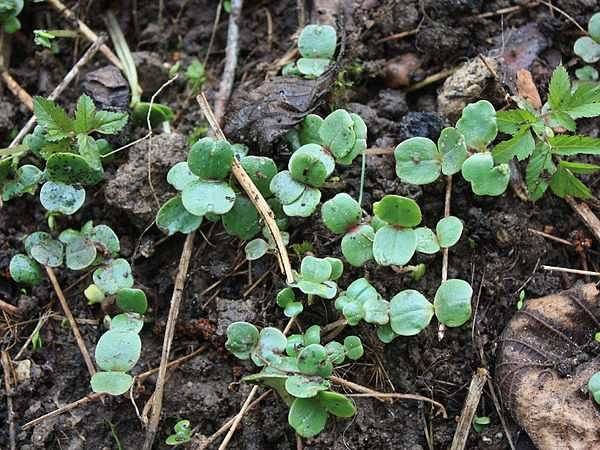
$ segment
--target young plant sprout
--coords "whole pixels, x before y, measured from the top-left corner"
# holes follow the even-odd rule
[[[47,30],[39,29],[34,31],[34,43],[39,46],[49,49],[54,53],[58,53],[59,49],[56,42],[56,38],[74,38],[78,37],[78,33],[74,31],[68,30]]]
[[[95,139],[91,134],[115,135],[127,124],[127,114],[105,111],[97,111],[93,102],[88,96],[82,95],[78,100],[74,117],[69,117],[63,109],[50,100],[40,97],[34,97],[34,110],[38,123],[33,133],[25,137],[22,152],[0,161],[0,167],[5,167],[4,171],[0,169],[0,187],[2,191],[2,199],[6,201],[27,193],[34,194],[39,182],[45,181],[40,193],[40,202],[50,213],[73,214],[82,206],[85,198],[85,190],[80,186],[93,185],[101,181],[104,173],[101,158],[112,150],[105,139]],[[18,166],[19,159],[28,151],[46,162],[45,172],[32,165]],[[13,179],[9,177],[13,171]]]
[[[319,434],[325,427],[329,414],[342,418],[352,417],[356,412],[356,407],[351,399],[341,394],[331,391],[331,382],[328,378],[332,375],[334,367],[343,363],[345,359],[356,360],[361,358],[364,352],[361,340],[355,336],[347,336],[343,343],[333,341],[321,346],[320,327],[315,325],[307,329],[303,335],[294,335],[287,337],[278,329],[270,327],[264,328],[260,331],[252,324],[245,322],[235,322],[228,326],[226,348],[239,359],[251,360],[262,369],[259,373],[244,377],[243,381],[266,386],[276,391],[289,407],[288,422],[300,436],[308,438]]]
[[[336,33],[334,28],[328,25],[316,25],[312,24],[304,27],[298,39],[298,48],[301,58],[296,62],[287,64],[282,71],[283,75],[290,76],[298,76],[311,79],[317,78],[325,72],[332,63],[332,59],[334,55],[336,46]]]
[[[399,292],[390,301],[384,300],[374,287],[364,278],[359,278],[351,283],[346,290],[336,299],[335,304],[336,309],[341,312],[349,325],[354,326],[363,321],[377,326],[377,335],[382,342],[388,343],[398,336],[409,336],[416,335],[428,326],[434,314],[440,322],[449,327],[457,327],[462,325],[470,318],[472,289],[468,283],[459,279],[447,280],[441,284],[436,293],[433,305],[418,291],[410,289]]]
[[[205,68],[203,64],[196,58],[194,58],[187,68],[185,72],[185,77],[187,81],[187,87],[191,95],[195,95],[201,91],[203,85],[206,80]]]
[[[24,4],[24,0],[4,0],[0,2],[0,23],[4,32],[9,33],[14,33],[21,28],[21,23],[17,17],[23,9]]]
[[[192,431],[191,426],[189,420],[179,420],[174,426],[174,434],[168,436],[165,442],[169,445],[173,446],[183,444],[191,441],[192,435]]]
[[[588,23],[588,36],[581,37],[577,39],[574,45],[574,52],[587,63],[595,63],[600,61],[600,13],[595,13],[590,19]]]
[[[290,285],[299,289],[305,294],[309,296],[316,296],[327,299],[333,299],[337,292],[337,285],[335,281],[340,278],[343,273],[343,264],[341,260],[332,257],[320,258],[308,255],[302,259],[300,273],[296,274],[295,284]]]
[[[377,228],[373,241],[373,255],[376,262],[381,265],[396,265],[401,266],[407,264],[412,258],[415,252],[434,254],[442,248],[448,248],[456,244],[460,238],[463,228],[462,222],[458,218],[451,216],[441,219],[436,226],[435,233],[427,227],[417,227],[420,223],[422,218],[420,208],[414,200],[405,197],[394,195],[386,195],[378,202],[374,203],[373,207],[375,218],[380,222],[373,228]]]
[[[271,180],[270,189],[283,206],[283,211],[289,216],[309,217],[315,210],[320,201],[321,195],[320,189],[334,170],[336,163],[347,165],[351,164],[354,159],[366,149],[366,141],[367,131],[366,126],[358,115],[339,109],[328,115],[325,119],[313,114],[306,117],[297,133],[298,142],[300,147],[295,150],[288,164],[288,170],[280,172]]]
[[[71,229],[63,230],[56,239],[46,232],[34,232],[24,239],[25,254],[17,254],[11,260],[9,268],[11,276],[16,282],[32,286],[42,282],[42,266],[59,267],[63,265],[72,270],[82,271],[96,266],[92,277],[94,282],[83,291],[90,304],[112,300],[125,313],[112,317],[110,330],[102,336],[96,348],[96,359],[99,366],[104,371],[96,373],[91,381],[92,389],[96,392],[105,392],[114,395],[120,395],[128,390],[133,380],[126,372],[134,366],[139,357],[141,342],[137,335],[143,326],[143,315],[147,308],[147,301],[144,291],[132,287],[134,282],[130,265],[126,260],[118,257],[120,250],[119,238],[110,227],[102,224],[94,226],[90,220],[79,231]]]

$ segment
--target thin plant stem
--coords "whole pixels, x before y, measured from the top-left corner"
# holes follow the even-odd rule
[[[362,208],[362,204],[364,188],[365,181],[366,163],[366,149],[363,149],[362,153],[361,170],[360,186],[359,191],[359,197],[358,202],[360,207]]]

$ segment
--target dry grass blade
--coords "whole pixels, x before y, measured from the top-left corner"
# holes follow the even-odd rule
[[[482,392],[488,377],[488,371],[484,368],[478,368],[472,378],[467,397],[465,400],[457,428],[455,432],[450,450],[464,450],[473,419],[482,394]]]

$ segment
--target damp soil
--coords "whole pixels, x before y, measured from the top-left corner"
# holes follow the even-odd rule
[[[529,232],[533,228],[565,239],[590,238],[588,231],[564,201],[548,195],[535,204],[524,203],[510,191],[500,198],[477,198],[459,176],[453,183],[451,211],[465,221],[464,238],[450,251],[449,277],[470,280],[474,288],[473,320],[463,327],[448,330],[440,343],[435,324],[417,336],[382,346],[369,326],[354,328],[370,350],[360,362],[342,367],[340,376],[381,390],[424,395],[444,404],[449,418],[442,418],[427,404],[411,401],[385,403],[369,398],[357,398],[358,415],[351,420],[332,420],[318,438],[305,440],[304,449],[412,449],[447,448],[451,442],[472,375],[479,366],[494,371],[499,336],[516,310],[521,289],[529,299],[574,286],[575,277],[540,270],[542,264],[582,268],[584,256],[571,248]],[[470,59],[502,53],[503,36],[533,23],[544,40],[527,63],[539,87],[544,87],[553,68],[561,60],[576,65],[570,48],[578,32],[562,15],[540,6],[485,19],[477,16],[525,2],[468,0],[418,1],[367,0],[344,2],[346,51],[341,61],[339,77],[316,112],[327,113],[330,104],[359,112],[368,124],[370,147],[389,147],[412,135],[436,137],[449,120],[438,108],[439,81],[414,92],[390,88],[385,79],[385,63],[408,52],[418,59],[408,75],[411,84]],[[284,326],[284,317],[274,303],[274,295],[285,283],[273,256],[249,264],[244,261],[243,245],[207,221],[198,232],[172,350],[172,358],[183,356],[203,344],[205,351],[169,373],[156,449],[168,447],[163,442],[177,420],[187,418],[203,435],[210,435],[239,408],[250,388],[239,380],[254,369],[234,358],[223,349],[225,329],[230,322],[243,319],[261,325]],[[173,137],[158,136],[118,157],[107,168],[107,182],[89,191],[85,208],[59,225],[78,226],[88,220],[110,224],[121,238],[124,256],[132,262],[136,281],[147,291],[151,308],[142,335],[142,356],[133,374],[157,367],[183,236],[165,239],[155,227],[146,228],[156,208],[155,196],[164,197],[166,169],[185,149],[185,139],[204,122],[182,79],[177,81],[159,97],[176,111]],[[56,311],[40,332],[42,348],[22,354],[31,362],[30,378],[19,384],[13,397],[17,426],[88,394],[90,378],[48,282],[25,293],[8,278],[9,258],[21,250],[21,238],[45,224],[44,211],[34,199],[25,197],[8,203],[0,211],[0,297],[22,309],[22,320],[0,317],[0,344],[15,355],[44,311]],[[105,30],[101,12],[112,6],[133,49],[137,50],[141,83],[148,94],[168,79],[168,67],[206,54],[218,1],[180,0],[166,2],[160,16],[157,2],[82,1],[68,5],[94,30]],[[134,388],[134,401],[124,396],[94,402],[24,431],[17,427],[17,449],[138,449],[145,433],[139,416],[157,381],[152,375]],[[237,81],[238,91],[262,84],[280,58],[292,47],[297,26],[296,1],[246,1],[241,28]],[[24,30],[15,36],[10,71],[32,95],[47,95],[86,47],[84,42],[62,41],[56,54],[32,46],[30,30],[70,26],[45,4],[28,4],[23,17]],[[419,201],[426,226],[433,226],[443,213],[445,182],[419,187],[404,185],[396,178],[391,155],[369,156],[366,169],[365,209],[384,194],[397,193]],[[295,449],[296,443],[283,403],[271,395],[244,417],[229,449]],[[344,287],[357,276],[366,276],[386,299],[403,289],[414,288],[432,298],[441,277],[441,256],[419,256],[428,269],[419,282],[388,268],[368,264],[363,270],[348,269],[339,284]],[[90,350],[102,333],[102,309],[85,304],[81,274],[61,270],[59,278]],[[339,240],[315,218],[291,221],[291,243],[311,243],[315,255],[339,255]],[[490,417],[491,425],[481,433],[471,432],[466,449],[509,449],[490,391],[485,389],[476,415]],[[26,122],[29,112],[5,90],[0,90],[0,148]],[[223,12],[207,67],[206,93],[212,101],[222,72],[228,15]],[[360,164],[338,171],[338,181],[322,191],[325,200],[340,190],[357,195]],[[325,324],[337,319],[330,302],[316,302],[301,316],[300,325]],[[591,0],[565,0],[552,2],[583,25],[597,4]],[[270,155],[283,167],[290,152],[277,142],[268,147],[250,150]],[[77,81],[60,97],[60,103],[71,109],[83,88]],[[596,242],[584,253],[589,270],[600,269]],[[132,127],[120,139],[128,142],[145,134],[145,129]],[[415,35],[380,43],[385,37],[419,27]],[[0,424],[8,420],[4,389],[0,398]],[[8,426],[0,426],[0,448],[8,448]],[[599,136],[598,121],[582,124],[588,134]],[[98,55],[86,70],[100,69],[107,62]],[[520,435],[506,411],[502,413],[514,438]],[[596,196],[600,193],[599,177],[587,180]],[[136,193],[140,200],[120,197],[124,188]],[[152,187],[143,167],[152,165]],[[291,251],[292,265],[297,267],[301,258]]]

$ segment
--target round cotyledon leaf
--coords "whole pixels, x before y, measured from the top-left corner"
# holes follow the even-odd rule
[[[114,257],[118,255],[120,251],[120,244],[119,239],[115,232],[108,226],[103,224],[100,224],[93,227],[86,233],[93,242],[101,247],[107,253]],[[82,227],[82,232],[84,231]]]
[[[326,348],[319,344],[310,344],[303,348],[299,353],[297,357],[297,362],[299,370],[304,374],[309,375],[316,375],[325,367],[331,364],[328,359],[328,354]]]
[[[188,183],[182,193],[182,201],[183,205],[188,212],[197,216],[203,216],[208,213],[223,214],[227,212],[233,207],[236,196],[232,188],[226,182],[198,180]]]
[[[99,340],[95,350],[95,358],[99,367],[106,371],[115,371],[124,372],[129,370],[134,367],[140,356],[141,350],[141,341],[137,333],[131,331],[119,329],[111,329],[102,335]]]
[[[347,336],[344,340],[343,344],[346,352],[346,355],[349,359],[354,361],[360,359],[364,353],[364,349],[361,341],[358,336]]]
[[[229,174],[234,157],[234,153],[230,144],[224,140],[218,140],[210,137],[206,137],[199,140],[192,146],[188,155],[187,163],[190,170],[193,174],[205,180],[222,180]]]
[[[92,185],[101,181],[103,177],[103,171],[99,168],[93,169],[85,158],[78,154],[72,153],[54,153],[48,159],[46,163],[46,173],[49,180],[57,183],[74,184]]]
[[[462,174],[465,179],[471,183],[471,188],[475,194],[480,195],[498,196],[505,192],[510,179],[510,171],[507,164],[501,164],[494,167],[493,155],[488,152],[472,154],[464,163],[462,169]]]
[[[373,258],[373,244],[375,236],[375,233],[371,225],[363,224],[350,231],[342,237],[341,247],[342,253],[344,257],[352,266],[359,267],[361,266]]]
[[[266,198],[271,197],[272,193],[270,189],[270,182],[277,173],[277,168],[273,160],[267,157],[257,156],[244,156],[239,162],[262,195]]]
[[[461,169],[464,162],[468,156],[467,148],[464,136],[459,131],[451,127],[443,129],[438,140],[438,149],[442,157],[441,168],[443,174],[448,176],[458,173]]]
[[[589,381],[588,382],[588,389],[592,395],[596,403],[600,404],[600,372],[596,372],[591,376]]]
[[[65,245],[65,261],[68,268],[72,270],[81,270],[93,264],[96,259],[97,253],[96,247],[93,241],[80,233],[75,233],[68,237],[64,242],[60,234],[59,238]]]
[[[51,212],[56,212],[68,215],[74,214],[83,204],[85,200],[85,189],[62,183],[47,181],[42,187],[40,191],[40,202],[45,209]]]
[[[250,358],[250,356],[257,344],[259,339],[259,330],[253,325],[246,322],[234,322],[229,325],[227,329],[227,340],[224,347],[239,359],[245,360]]]
[[[397,229],[390,226],[386,226],[379,229],[375,234],[373,245],[373,255],[376,262],[380,265],[386,266],[393,265],[401,266],[409,262],[416,250],[417,246],[417,236],[414,230],[410,229]]]
[[[585,36],[577,39],[574,45],[574,52],[579,56],[587,63],[595,63],[600,61],[600,43],[593,40],[590,36]]]
[[[334,233],[339,234],[345,233],[351,228],[357,225],[360,220],[362,214],[361,205],[349,195],[345,193],[338,193],[331,199],[322,204],[321,211],[321,215],[324,223],[327,228]]]
[[[330,64],[331,66],[331,60],[327,59],[319,58],[300,58],[296,64],[298,71],[307,78],[316,78],[322,75],[327,69]]]
[[[301,145],[312,143],[319,144],[321,143],[319,132],[320,128],[323,123],[323,119],[319,116],[315,114],[308,114],[301,123],[299,129],[298,135]]]
[[[64,247],[61,242],[52,238],[49,234],[42,232],[36,232],[28,236],[25,241],[25,248],[30,257],[42,265],[50,267],[58,267],[63,263]]]
[[[421,211],[419,205],[413,200],[406,197],[395,195],[386,195],[379,201],[374,203],[373,208],[374,213],[377,217],[391,225],[397,225],[403,227],[413,227],[419,224],[422,219]]]
[[[600,12],[595,12],[597,13],[593,14],[588,23],[588,31],[592,39],[593,39],[597,42],[600,43]]]
[[[269,245],[263,238],[257,238],[250,241],[245,245],[244,249],[247,261],[253,261],[261,258],[267,253],[269,249]]]
[[[103,291],[111,295],[116,294],[120,289],[127,288],[131,288],[133,285],[133,278],[131,268],[128,262],[125,259],[119,258],[117,259],[109,260],[105,265],[95,270],[93,274],[93,282]]]
[[[285,383],[286,391],[293,396],[299,398],[311,398],[316,396],[320,391],[324,391],[330,388],[330,382],[320,377],[309,377],[301,375],[293,375],[288,377]]]
[[[180,196],[175,196],[164,203],[157,213],[156,223],[158,227],[170,236],[178,232],[188,234],[197,229],[201,224],[203,220],[203,217],[192,214],[184,207]]]
[[[323,121],[319,131],[320,138],[323,144],[332,154],[335,159],[343,158],[351,152],[356,142],[356,134],[354,130],[354,121],[348,112],[342,109],[338,109],[329,114]]]
[[[354,416],[357,410],[356,406],[352,400],[346,396],[337,392],[327,391],[322,391],[318,393],[318,399],[321,404],[328,412],[337,417],[348,418]]]
[[[301,197],[305,190],[306,186],[303,184],[293,179],[289,171],[282,171],[273,177],[270,183],[270,190],[279,200],[283,206],[293,203]]]
[[[111,318],[110,325],[110,329],[113,330],[130,331],[135,333],[139,333],[143,327],[144,322],[142,316],[136,313],[123,313],[115,316]]]
[[[439,244],[442,248],[448,248],[453,246],[457,243],[461,236],[463,228],[463,224],[461,220],[454,216],[448,216],[439,221],[436,226],[436,233]]]
[[[468,104],[463,110],[461,118],[456,122],[456,130],[461,133],[464,137],[467,147],[482,151],[495,139],[498,131],[496,119],[496,112],[492,104],[486,100],[480,100],[476,102]]]
[[[332,173],[335,167],[335,162],[332,156],[327,152],[318,144],[305,144],[293,153],[289,161],[288,166],[292,178],[301,183],[314,187],[320,187]]]
[[[192,172],[189,167],[187,161],[183,161],[176,164],[168,171],[167,176],[167,182],[173,186],[176,190],[181,191],[185,188],[188,183],[195,181],[200,178]]]
[[[416,236],[417,241],[416,250],[417,252],[427,254],[433,254],[437,253],[440,249],[440,245],[438,239],[436,235],[430,228],[426,227],[420,227],[415,229],[414,229]]]
[[[133,383],[133,377],[127,373],[115,371],[107,371],[105,372],[98,372],[93,375],[90,382],[91,387],[93,392],[100,393],[107,393],[113,395],[121,395],[128,391]]]
[[[441,284],[435,295],[434,304],[435,314],[440,322],[449,327],[458,327],[465,323],[471,317],[471,305],[472,289],[469,283],[463,280],[457,279],[449,279]]]
[[[117,291],[116,296],[116,305],[122,310],[126,312],[134,312],[142,315],[146,312],[148,304],[145,293],[141,289],[131,288],[122,288]]]
[[[286,215],[292,217],[308,217],[314,213],[321,199],[321,193],[318,189],[307,186],[305,186],[302,193],[298,199],[288,204],[283,204],[283,210]]]
[[[414,137],[404,141],[397,146],[394,151],[394,155],[396,162],[396,175],[404,182],[419,185],[432,183],[439,177],[441,170],[441,156],[434,142],[427,138],[421,137]]]
[[[280,362],[281,358],[285,351],[287,344],[287,339],[281,331],[273,327],[265,327],[260,331],[258,342],[251,355],[253,362],[258,366],[263,366],[271,364],[276,364]]]
[[[288,421],[297,434],[305,438],[313,437],[320,433],[325,427],[327,421],[328,415],[327,411],[316,398],[295,398],[291,406],[288,415]]]
[[[405,336],[411,336],[417,334],[428,326],[434,313],[434,307],[422,294],[415,290],[410,289],[402,291],[394,296],[390,301],[390,324],[391,328],[395,334]]]
[[[15,282],[32,286],[39,284],[42,280],[42,272],[39,264],[31,258],[23,254],[17,254],[11,258],[9,266],[9,271],[12,278]]]
[[[247,240],[251,239],[259,233],[261,229],[260,218],[259,214],[252,202],[245,195],[237,195],[233,207],[222,216],[223,227],[228,234],[235,236],[242,240]]]
[[[304,27],[298,39],[298,48],[301,55],[306,58],[322,58],[331,59],[335,53],[336,41],[336,33],[334,28],[329,25],[316,25],[312,24]]]

